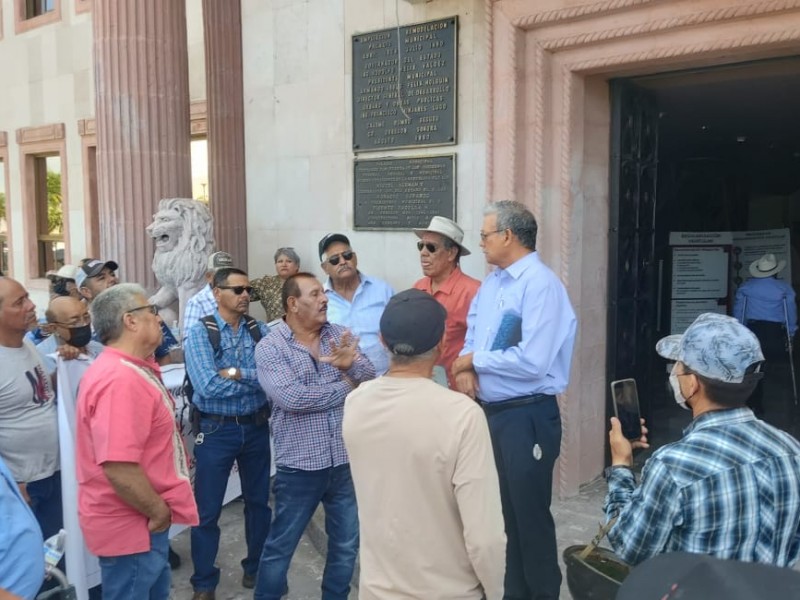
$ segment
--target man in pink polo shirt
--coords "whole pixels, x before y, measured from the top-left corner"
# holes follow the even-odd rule
[[[161,326],[156,307],[148,305],[146,292],[137,284],[119,284],[100,293],[91,305],[92,321],[100,341],[107,347],[87,370],[81,383],[77,405],[77,475],[79,486],[79,520],[88,547],[100,560],[104,600],[130,598],[169,599],[171,576],[168,560],[168,529],[172,523],[197,525],[198,517],[190,480],[185,446],[175,425],[173,400],[164,386],[153,353],[161,341]]]
[[[463,347],[467,328],[467,316],[471,302],[480,286],[480,282],[462,272],[459,265],[460,257],[469,255],[470,251],[462,245],[464,233],[461,227],[450,219],[440,216],[433,216],[428,229],[414,229],[415,234],[421,239],[417,242],[422,270],[425,276],[416,282],[413,287],[431,294],[447,311],[446,327],[444,337],[444,348],[437,363],[437,367],[443,367],[446,372],[449,388],[456,389],[451,367]],[[438,381],[438,376],[435,371],[434,376]]]

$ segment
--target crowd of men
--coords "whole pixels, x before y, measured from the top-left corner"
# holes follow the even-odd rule
[[[578,322],[564,286],[536,253],[537,222],[520,202],[500,201],[486,206],[479,244],[492,270],[482,283],[462,273],[458,261],[468,253],[460,225],[439,215],[415,232],[423,277],[399,295],[386,283],[359,270],[357,254],[343,233],[326,234],[317,247],[325,282],[296,266],[280,277],[280,317],[269,326],[248,315],[250,303],[260,292],[226,252],[209,256],[206,285],[188,302],[183,341],[194,442],[195,473],[192,487],[186,449],[175,422],[174,401],[163,384],[159,364],[169,360],[168,331],[141,286],[117,283],[115,261],[89,260],[59,278],[74,276],[74,288],[63,284],[47,307],[45,329],[50,335],[36,347],[26,336],[35,325],[35,308],[22,284],[0,276],[0,506],[15,516],[15,527],[0,536],[0,591],[33,598],[42,582],[41,556],[33,548],[61,526],[61,502],[53,356],[93,360],[81,381],[76,413],[78,511],[86,545],[100,560],[103,598],[169,598],[170,579],[168,530],[171,524],[191,525],[192,600],[214,600],[219,581],[220,518],[228,475],[237,464],[244,504],[245,546],[241,582],[259,600],[278,600],[288,592],[287,570],[303,533],[319,504],[324,507],[328,548],[321,588],[325,600],[347,599],[358,553],[361,557],[359,596],[364,599],[510,600],[559,598],[561,584],[551,503],[553,470],[561,445],[561,421],[556,397],[567,388]],[[659,449],[648,461],[638,488],[632,468],[632,450],[648,445],[646,426],[640,439],[626,440],[614,418],[609,435],[612,456],[605,506],[613,548],[631,565],[666,551],[687,551],[787,567],[800,556],[800,443],[756,418],[745,404],[759,380],[764,359],[756,335],[732,318],[703,314],[684,334],[660,341],[656,351],[674,364],[670,380],[677,402],[693,411],[694,420],[682,440]],[[277,471],[271,485],[271,433]]]

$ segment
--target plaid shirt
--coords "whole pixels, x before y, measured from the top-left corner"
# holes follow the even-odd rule
[[[258,382],[254,355],[255,343],[242,317],[236,334],[227,322],[220,317],[219,312],[215,310],[214,315],[220,331],[220,343],[219,352],[215,353],[204,324],[200,322],[195,323],[189,330],[184,346],[186,369],[194,389],[193,401],[199,410],[205,413],[229,416],[245,416],[255,413],[266,404],[266,397]],[[236,380],[223,377],[219,374],[219,369],[226,369],[234,366],[240,370],[240,379]],[[270,329],[263,323],[259,323],[262,337],[266,336]]]
[[[212,289],[210,285],[206,285],[189,299],[186,304],[184,311],[184,318],[182,334],[183,342],[188,337],[190,329],[202,318],[208,315],[214,314],[217,309],[217,304]]]
[[[341,370],[326,363],[317,362],[306,347],[296,341],[290,327],[283,321],[273,327],[269,335],[258,344],[255,355],[259,380],[273,406],[271,421],[277,466],[310,471],[338,466],[349,462],[342,437],[342,424],[344,401],[351,389]],[[360,352],[347,374],[353,381],[361,382],[375,378],[375,366]],[[331,342],[339,343],[346,328],[326,323],[320,332],[320,356],[330,354]]]
[[[636,564],[661,552],[680,551],[712,555],[719,558],[791,566],[800,554],[800,443],[788,434],[756,419],[748,408],[705,412],[686,428],[683,439],[658,449],[646,463],[642,475],[642,485],[636,488],[633,474],[627,469],[613,469],[608,481],[609,489],[604,508],[607,518],[620,515],[607,536],[616,553],[629,564]]]

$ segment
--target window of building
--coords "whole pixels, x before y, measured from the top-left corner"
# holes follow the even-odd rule
[[[10,259],[9,220],[10,210],[7,183],[7,162],[5,153],[0,153],[0,270],[4,274],[10,273]]]
[[[59,155],[33,156],[33,168],[34,188],[33,188],[37,246],[38,276],[43,277],[48,271],[56,270],[65,264],[64,213],[63,192],[61,168],[61,159]]]
[[[15,0],[15,33],[21,33],[40,26],[59,21],[61,18],[61,0]]]

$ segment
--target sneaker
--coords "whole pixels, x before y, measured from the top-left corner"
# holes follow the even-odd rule
[[[215,593],[214,589],[209,591],[194,591],[192,598],[192,600],[215,600]]]

